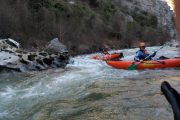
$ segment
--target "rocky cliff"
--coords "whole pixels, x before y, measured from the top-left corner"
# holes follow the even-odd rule
[[[62,43],[64,43],[72,54],[77,54],[97,51],[105,44],[109,46],[114,49],[119,49],[124,48],[135,47],[137,42],[140,40],[143,40],[151,45],[158,45],[175,38],[175,34],[173,18],[172,19],[173,14],[170,10],[166,2],[159,0],[77,0],[79,1],[71,0],[65,0],[61,1],[57,0],[19,0],[17,1],[8,0],[4,1],[0,1],[0,38],[12,38],[16,40],[22,44],[22,47],[30,49],[37,49],[45,46],[50,39],[57,37],[61,39]]]
[[[173,12],[170,7],[167,3],[167,1],[165,0],[125,0],[127,1],[121,0],[115,0],[116,3],[121,3],[121,5],[125,6],[133,11],[137,11],[140,10],[145,12],[150,13],[156,16],[158,21],[158,26],[168,31],[169,34],[170,32],[171,38],[171,39],[175,39],[176,35],[176,31],[174,25],[173,16]]]

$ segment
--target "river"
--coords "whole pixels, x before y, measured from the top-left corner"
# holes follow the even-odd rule
[[[93,86],[95,82],[101,81],[111,83],[113,83],[117,81],[123,84],[127,80],[133,81],[127,84],[132,86],[136,80],[141,79],[153,79],[159,77],[170,77],[179,76],[179,69],[167,69],[159,70],[161,69],[153,70],[145,70],[139,71],[135,70],[131,71],[125,70],[121,70],[112,68],[102,61],[90,59],[90,57],[96,54],[101,54],[99,53],[96,53],[88,55],[82,55],[71,58],[72,63],[68,64],[65,69],[54,69],[43,71],[38,72],[16,73],[18,72],[2,73],[0,75],[0,120],[40,120],[46,119],[50,120],[55,119],[71,119],[70,116],[76,116],[76,113],[78,117],[72,118],[73,119],[82,119],[78,112],[73,113],[75,110],[83,109],[79,112],[85,111],[86,113],[86,109],[82,107],[82,103],[89,104],[85,98],[89,95],[89,88]],[[157,57],[163,55],[167,57],[172,57],[179,56],[178,52],[178,48],[166,46],[157,53]],[[133,59],[133,56],[138,49],[126,49],[122,50],[110,51],[113,52],[123,52],[125,57],[122,59],[126,60]],[[148,47],[147,49],[152,52],[159,49],[159,45],[154,47]],[[97,108],[96,110],[102,111]],[[95,96],[97,94],[91,94]],[[64,106],[61,104],[66,104]]]

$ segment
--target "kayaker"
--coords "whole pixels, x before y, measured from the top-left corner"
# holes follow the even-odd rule
[[[146,48],[146,46],[144,42],[141,42],[139,43],[139,47],[140,49],[136,53],[135,57],[134,58],[135,61],[138,61],[140,62],[143,61],[145,58],[147,58],[146,60],[152,60],[152,57],[154,57],[156,55],[156,52],[155,52],[151,56],[145,48]],[[150,55],[150,56],[149,55]],[[148,57],[149,56],[149,57]],[[147,57],[148,57],[148,58]]]
[[[106,55],[109,54],[108,51],[109,49],[110,51],[110,47],[108,45],[104,44],[102,49],[101,47],[100,50],[101,52],[102,50],[102,53]]]

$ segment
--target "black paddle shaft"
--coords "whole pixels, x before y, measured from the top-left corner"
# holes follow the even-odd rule
[[[180,120],[180,96],[178,92],[173,88],[172,88],[168,82],[164,81],[161,85],[161,90],[169,103],[171,104],[173,110],[174,116],[174,120]]]

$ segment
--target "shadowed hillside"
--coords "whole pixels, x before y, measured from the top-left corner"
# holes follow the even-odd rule
[[[3,38],[10,37],[16,40],[22,44],[24,48],[33,49],[40,48],[47,44],[50,40],[58,36],[64,44],[74,53],[84,53],[96,51],[104,44],[108,44],[110,46],[115,49],[133,47],[139,39],[147,41],[150,45],[161,44],[168,40],[172,39],[170,35],[170,31],[168,29],[164,29],[165,27],[158,22],[159,18],[152,13],[139,8],[138,7],[131,9],[131,7],[127,5],[126,6],[121,3],[121,0],[117,2],[116,0],[80,0],[76,1],[70,0],[4,0],[0,0],[0,37]],[[132,1],[128,1],[131,3]]]

